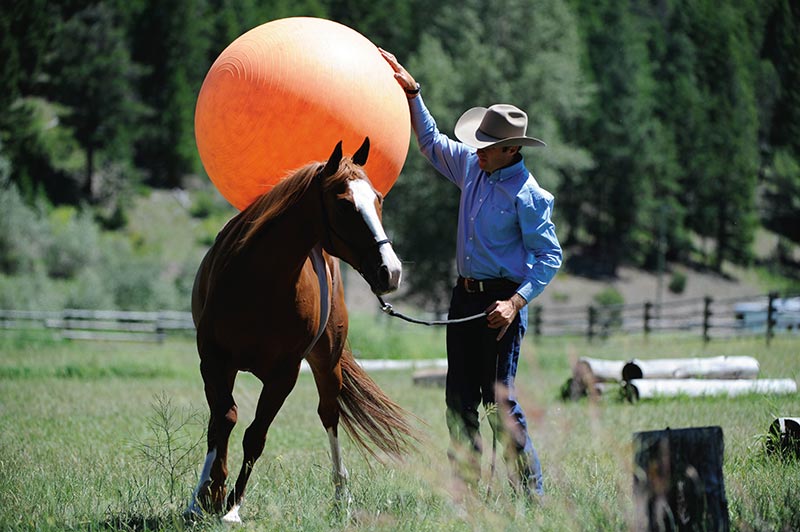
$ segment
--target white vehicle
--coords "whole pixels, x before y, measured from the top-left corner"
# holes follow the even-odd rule
[[[775,322],[774,330],[800,330],[800,297],[773,299],[773,318]],[[751,329],[766,328],[768,313],[768,302],[764,301],[759,301],[755,302],[745,302],[734,304],[734,311],[736,318],[740,323],[743,328]]]

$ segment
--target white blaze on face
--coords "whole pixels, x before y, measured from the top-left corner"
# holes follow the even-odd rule
[[[369,183],[363,180],[351,180],[349,185],[357,211],[362,215],[366,223],[373,233],[376,242],[387,239],[387,236],[379,218],[375,205],[377,197]],[[387,267],[391,280],[395,285],[399,285],[402,271],[401,263],[399,259],[396,255],[391,244],[380,246],[380,252],[383,265]]]

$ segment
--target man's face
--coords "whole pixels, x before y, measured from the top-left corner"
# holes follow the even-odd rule
[[[512,163],[515,155],[518,150],[514,147],[499,147],[492,146],[485,148],[477,149],[477,154],[479,162],[479,167],[487,173],[491,173]]]

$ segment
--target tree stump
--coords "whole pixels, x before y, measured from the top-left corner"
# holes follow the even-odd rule
[[[724,449],[722,427],[671,429],[634,433],[635,469],[634,474],[633,491],[636,514],[634,530],[641,531],[728,531],[730,524],[722,469]]]
[[[792,458],[796,459],[800,458],[800,417],[783,417],[774,420],[769,429],[766,444],[768,454],[772,455],[776,455],[787,458]]]

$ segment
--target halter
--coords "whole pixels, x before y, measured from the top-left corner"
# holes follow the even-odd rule
[[[332,246],[333,241],[331,237],[332,235],[350,248],[357,251],[358,265],[353,265],[358,272],[362,273],[363,268],[366,258],[365,256],[368,251],[378,248],[386,244],[393,244],[389,238],[382,239],[366,245],[360,245],[356,246],[337,230],[334,225],[330,223],[330,219],[323,195],[323,188],[320,184],[320,201],[322,208],[324,220],[323,226],[325,230],[325,234],[323,240]]]

